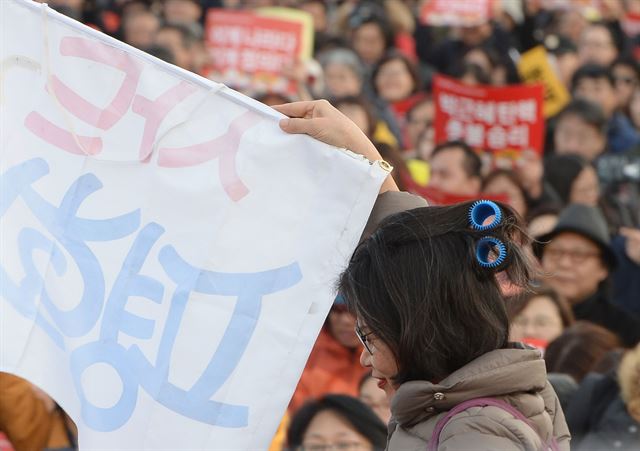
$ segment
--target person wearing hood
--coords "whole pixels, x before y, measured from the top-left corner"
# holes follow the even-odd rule
[[[580,204],[571,204],[561,212],[557,224],[551,232],[540,237],[534,249],[541,261],[542,268],[547,278],[547,283],[570,303],[576,320],[586,320],[605,327],[619,336],[625,345],[632,346],[640,341],[640,319],[625,311],[612,303],[609,292],[612,272],[618,264],[618,258],[611,247],[607,227],[603,216],[597,208]]]

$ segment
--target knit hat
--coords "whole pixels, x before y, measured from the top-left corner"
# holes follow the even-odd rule
[[[570,196],[573,183],[588,163],[585,159],[578,155],[570,154],[565,155],[554,155],[545,160],[544,169],[544,178],[559,196],[563,204],[566,205],[570,202]]]
[[[610,246],[610,240],[607,225],[603,216],[599,209],[589,206],[581,204],[571,204],[561,211],[556,225],[552,231],[540,237],[533,247],[535,253],[538,258],[541,258],[544,250],[544,246],[556,236],[564,232],[572,232],[580,235],[592,241],[600,248],[602,253],[601,257],[603,262],[609,269],[613,269],[617,264],[617,259]]]

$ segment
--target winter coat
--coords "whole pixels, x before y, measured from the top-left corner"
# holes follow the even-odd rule
[[[446,415],[448,410],[461,403],[471,399],[489,397],[505,401],[528,418],[536,430],[499,407],[471,407],[452,417],[441,432],[438,450],[458,450],[534,450],[545,449],[540,436],[546,443],[555,438],[561,450],[568,450],[570,436],[558,398],[547,380],[545,364],[537,350],[516,348],[511,348],[492,351],[481,356],[453,373],[440,382],[414,381],[404,383],[398,389],[391,403],[392,418],[389,425],[388,450],[425,450],[438,421]]]
[[[580,451],[611,450],[640,451],[640,425],[629,415],[620,395],[616,372],[613,370],[606,374],[591,373],[585,377],[574,397],[567,412],[567,420],[574,438],[573,449]]]
[[[640,340],[640,319],[634,315],[621,309],[610,301],[604,289],[601,289],[592,296],[581,302],[573,305],[573,310],[576,320],[584,320],[592,322],[606,328],[619,336],[625,346],[631,347],[636,345]]]

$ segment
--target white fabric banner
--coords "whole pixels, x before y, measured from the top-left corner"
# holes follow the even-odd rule
[[[227,88],[164,63],[60,15],[45,6],[25,0],[0,0],[1,23],[0,262],[0,370],[23,376],[49,393],[78,424],[82,449],[266,449],[280,421],[313,344],[334,297],[333,283],[358,241],[386,172],[378,165],[300,135],[286,135],[277,126],[280,114]]]

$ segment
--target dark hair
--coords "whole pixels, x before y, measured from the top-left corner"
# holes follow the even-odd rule
[[[431,159],[439,153],[454,149],[461,149],[463,152],[463,168],[468,177],[481,177],[482,161],[476,152],[464,141],[457,140],[455,141],[450,141],[444,142],[436,146],[431,155]]]
[[[528,292],[519,293],[506,299],[506,305],[509,318],[511,322],[527,307],[532,300],[538,297],[548,297],[556,307],[562,322],[563,328],[569,327],[574,323],[575,319],[571,308],[564,298],[561,298],[555,290],[547,286],[541,285]]]
[[[339,281],[339,288],[349,307],[373,334],[389,346],[395,357],[399,369],[393,380],[399,384],[413,380],[438,381],[487,352],[505,347],[508,339],[509,323],[500,287],[494,273],[502,270],[512,284],[526,288],[532,277],[533,267],[527,254],[522,250],[529,240],[515,211],[500,203],[503,219],[497,226],[489,231],[476,231],[469,226],[469,213],[472,201],[455,205],[418,208],[393,215],[385,219],[374,234],[359,245]],[[483,268],[477,261],[475,251],[477,241],[488,235],[498,238],[505,245],[506,259],[494,269]]]
[[[596,64],[588,63],[579,67],[574,73],[571,80],[571,89],[574,93],[578,84],[585,79],[604,79],[609,83],[611,87],[614,87],[614,82],[611,70],[610,68]]]
[[[600,105],[586,99],[580,98],[576,98],[564,107],[556,117],[556,126],[563,117],[571,115],[576,116],[589,125],[596,128],[601,135],[606,135],[608,121]]]
[[[332,100],[331,102],[335,107],[339,109],[341,105],[356,106],[362,108],[367,118],[370,127],[365,132],[369,139],[372,139],[377,123],[377,117],[375,114],[375,110],[365,98],[358,96],[344,96]]]
[[[369,440],[375,450],[382,450],[386,447],[387,432],[386,427],[374,412],[365,404],[356,398],[344,395],[327,395],[317,400],[310,401],[303,405],[293,416],[287,434],[287,449],[294,450],[302,445],[305,433],[315,416],[324,411],[332,411],[348,422],[356,431]]]
[[[578,321],[563,332],[560,336],[550,343],[545,352],[545,359],[547,372],[563,373],[571,375],[579,384],[585,375],[594,369],[599,362],[608,352],[621,346],[619,338],[612,332],[600,326],[587,321]]]
[[[356,6],[349,16],[348,21],[348,25],[350,29],[355,30],[366,24],[376,24],[382,32],[384,38],[386,51],[393,48],[395,44],[395,33],[391,24],[387,17],[383,6],[375,1],[362,1]]]
[[[142,50],[143,51],[162,60],[171,64],[175,64],[175,57],[173,53],[169,48],[159,45],[153,45]]]
[[[374,92],[377,96],[378,93],[375,81],[382,67],[388,63],[396,60],[401,61],[411,76],[414,86],[411,93],[413,94],[421,89],[421,79],[416,65],[405,55],[397,51],[389,51],[384,55],[376,65],[373,70],[371,77]]]
[[[570,204],[570,197],[572,188],[575,181],[583,170],[591,164],[581,156],[576,154],[567,154],[565,155],[555,155],[551,156],[545,160],[544,169],[544,179],[554,190],[557,193],[564,205]]]
[[[480,84],[486,85],[490,85],[491,81],[490,74],[487,74],[480,65],[463,60],[462,60],[453,67],[452,72],[452,76],[457,79],[462,79],[464,76],[469,75],[473,76]]]

